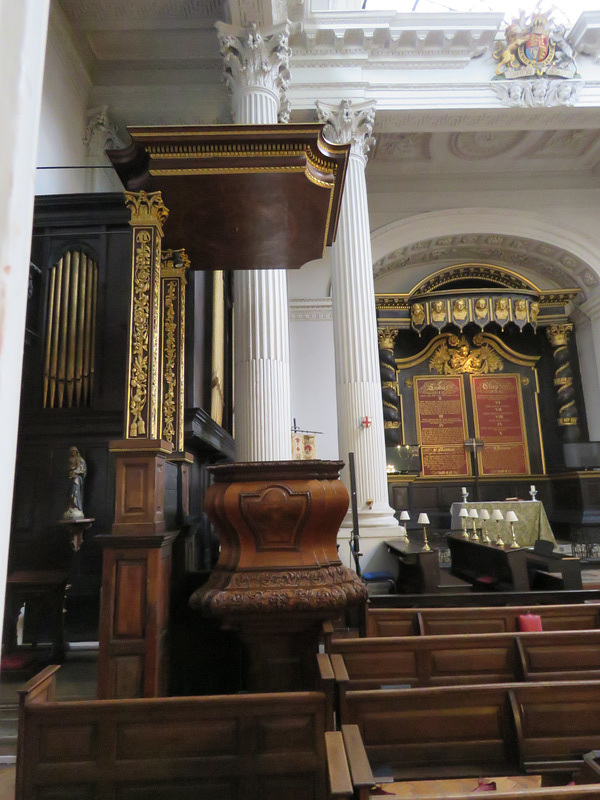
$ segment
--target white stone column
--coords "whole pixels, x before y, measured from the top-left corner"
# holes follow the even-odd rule
[[[373,142],[374,102],[352,105],[349,100],[334,106],[317,101],[317,107],[321,120],[326,122],[325,137],[335,143],[352,143],[342,200],[337,237],[332,249],[332,288],[338,417],[339,457],[347,461],[349,451],[355,454],[356,480],[359,521],[365,564],[372,565],[372,558],[366,554],[374,544],[397,533],[398,524],[389,505],[376,316],[365,169],[368,151]],[[367,428],[360,423],[366,416],[372,420]],[[343,527],[351,527],[351,519],[347,517]],[[349,476],[346,468],[345,479],[349,485]],[[376,541],[365,542],[366,537]]]
[[[237,271],[234,280],[234,386],[236,460],[241,461],[287,460],[291,458],[291,412],[289,330],[286,270]],[[285,93],[289,77],[288,68],[290,53],[287,43],[289,32],[287,25],[261,33],[254,24],[238,29],[218,22],[219,39],[224,60],[226,78],[232,93],[233,119],[238,124],[275,124],[279,121],[287,121],[289,106]]]
[[[0,195],[0,417],[3,423],[3,478],[0,482],[0,633],[2,628],[13,493],[14,465],[16,452],[26,304],[28,291],[36,157],[49,7],[49,0],[0,0],[0,51],[2,55],[2,68],[0,72],[0,103],[5,112],[0,131],[0,174],[4,178]]]

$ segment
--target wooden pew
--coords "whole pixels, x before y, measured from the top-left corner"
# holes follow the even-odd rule
[[[367,613],[366,636],[401,636],[412,635],[494,633],[518,631],[518,615],[530,612],[541,615],[543,628],[548,631],[593,629],[600,627],[600,604],[577,604],[573,605],[557,604],[558,605],[534,606],[431,608],[417,608],[413,609],[395,608],[368,608]]]
[[[519,684],[509,688],[508,693],[514,717],[521,765],[526,772],[538,774],[559,769],[569,770],[582,767],[584,754],[593,749],[600,741],[600,682],[596,681],[567,683],[541,683]]]
[[[592,752],[584,756],[584,770],[591,762],[592,766],[587,781],[583,775],[578,777],[578,785],[536,788],[527,790],[494,792],[493,797],[503,800],[589,800],[600,797],[600,775],[596,770],[597,765]],[[358,726],[354,725],[342,725],[343,739],[352,787],[354,800],[367,800],[371,789],[377,781],[371,769]],[[452,794],[452,800],[466,800],[474,795],[471,791],[469,794]],[[395,788],[394,784],[388,784],[385,789],[393,795]],[[420,795],[425,798],[430,796],[426,794]],[[336,734],[325,734],[331,736]],[[589,779],[590,776],[596,780]]]
[[[328,705],[326,695],[320,692],[61,702],[53,702],[55,668],[50,668],[25,686],[20,695],[16,800],[86,800],[118,797],[122,800],[233,800],[240,798],[327,800],[328,773],[334,796],[344,797],[343,777],[334,764],[327,765],[325,735],[328,724]]]
[[[511,774],[519,774],[519,759],[512,727],[512,711],[508,701],[506,684],[492,685],[385,690],[350,691],[345,694],[340,710],[341,725],[353,724],[358,726],[371,767],[375,771],[387,767],[396,780]]]
[[[374,770],[381,765],[388,766],[396,780],[518,774],[520,770],[535,774],[551,772],[562,776],[582,767],[584,754],[600,741],[600,681],[528,684],[494,684],[410,689],[350,691],[345,694],[340,709],[340,723],[358,725],[370,763]]]
[[[600,750],[594,750],[584,754],[584,762],[580,777],[580,783],[590,784],[591,783],[600,783]]]
[[[466,638],[461,636],[381,637],[332,640],[329,647],[339,691],[380,688],[384,686],[403,684],[413,687],[518,681],[569,680],[600,680],[600,630],[486,634],[474,634]]]
[[[522,789],[512,792],[507,791],[495,792],[493,797],[503,800],[589,800],[600,797],[600,775],[594,755],[600,755],[599,751],[584,754],[584,766],[581,774],[577,776],[577,785],[570,786],[549,786],[533,789]],[[352,787],[354,800],[367,800],[371,789],[377,780],[372,771],[358,725],[342,725],[342,735],[348,766],[347,771]],[[466,800],[473,797],[473,792],[467,794],[452,794],[452,800]],[[393,784],[386,787],[393,795],[394,788]],[[337,734],[326,734],[326,736],[333,736]]]
[[[398,688],[400,684],[412,687],[442,685],[452,685],[499,682],[503,683],[522,679],[519,650],[516,641],[516,634],[477,634],[467,638],[455,636],[390,637],[338,640],[332,640],[330,657],[336,677],[339,692],[363,689]],[[600,657],[598,675],[600,679]],[[598,641],[600,650],[600,635]]]
[[[576,590],[529,590],[525,592],[505,591],[494,591],[469,592],[459,591],[449,593],[395,594],[371,594],[368,603],[371,608],[418,608],[451,607],[478,607],[487,606],[494,607],[527,605],[528,607],[542,605],[594,603],[600,602],[600,589],[585,589]]]
[[[545,681],[596,680],[600,679],[600,630],[580,630],[578,631],[562,631],[515,634],[517,645],[519,649],[519,660],[524,681]]]
[[[496,792],[490,793],[490,797],[494,800],[597,800],[600,796],[600,784],[596,785],[583,785],[552,787],[544,787],[537,789],[525,790],[521,790],[517,792]],[[450,800],[473,800],[473,793],[468,794],[452,795]]]

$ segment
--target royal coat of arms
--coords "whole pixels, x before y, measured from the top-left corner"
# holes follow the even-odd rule
[[[497,42],[493,58],[499,62],[496,68],[496,75],[511,79],[546,75],[550,77],[565,78],[573,78],[577,70],[574,58],[574,52],[566,38],[566,30],[564,26],[555,24],[549,14],[535,13],[529,16],[523,13],[506,28],[504,41]]]

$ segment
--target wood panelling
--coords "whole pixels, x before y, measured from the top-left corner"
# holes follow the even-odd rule
[[[328,647],[340,686],[339,692],[403,685],[415,687],[422,686],[471,684],[517,681],[564,680],[600,680],[600,630],[525,633],[471,634],[468,638],[460,635],[385,638],[381,637],[332,640]],[[343,668],[336,660],[343,658]]]
[[[142,655],[127,655],[123,656],[116,654],[111,659],[109,680],[111,681],[106,696],[118,698],[142,697],[144,692],[144,660]],[[104,686],[106,682],[103,675],[99,683],[99,695],[104,696]]]
[[[86,701],[38,704],[30,703],[26,686],[20,705],[20,760],[16,799],[25,800],[77,797],[150,798],[158,800],[177,798],[230,798],[252,797],[279,800],[283,797],[305,800],[325,800],[327,793],[327,768],[324,734],[331,723],[326,696],[317,692],[130,700]],[[71,736],[57,735],[59,728],[81,738],[83,743],[72,743]],[[39,743],[52,740],[52,744],[42,748]]]
[[[405,608],[368,609],[366,631],[368,636],[402,636],[421,631],[425,634],[467,634],[518,631],[518,615],[533,612],[541,616],[544,631],[564,631],[600,628],[600,608],[595,604],[564,605],[490,607],[426,608]]]
[[[107,535],[99,538],[104,548],[104,559],[99,658],[98,663],[98,696],[102,698],[115,697],[153,697],[165,694],[168,680],[166,651],[169,610],[171,548],[177,532],[142,536]]]
[[[115,602],[113,628],[115,638],[144,638],[145,607],[146,562],[142,560],[138,561],[128,560],[117,563]]]

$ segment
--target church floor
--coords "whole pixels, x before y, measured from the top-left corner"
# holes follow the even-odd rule
[[[403,800],[410,798],[447,798],[454,794],[469,793],[474,792],[480,784],[479,778],[469,778],[461,779],[426,781],[407,781],[399,783],[387,784],[380,789],[387,794],[379,794],[379,789],[377,795],[383,800],[392,800],[396,798]],[[541,787],[541,776],[534,775],[526,776],[493,777],[481,779],[482,784],[496,783],[496,791],[517,792]]]

